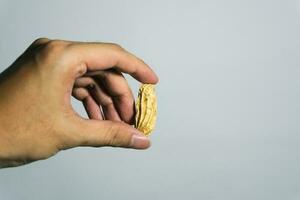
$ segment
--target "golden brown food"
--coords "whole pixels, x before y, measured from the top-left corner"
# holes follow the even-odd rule
[[[136,101],[136,110],[135,123],[135,127],[142,132],[147,136],[152,132],[155,126],[157,115],[157,100],[155,92],[155,86],[152,84],[142,84],[139,90],[138,97]]]

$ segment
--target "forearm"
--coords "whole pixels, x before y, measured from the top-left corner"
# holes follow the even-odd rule
[[[13,167],[18,166],[29,162],[25,160],[24,160],[19,148],[16,148],[17,143],[11,141],[12,138],[10,138],[11,133],[7,132],[7,130],[5,130],[5,126],[2,126],[2,124],[0,121],[0,168],[11,167]],[[1,112],[0,114],[1,116]]]
[[[8,167],[11,166],[11,162],[9,158],[9,149],[10,147],[6,139],[5,138],[5,134],[6,134],[4,129],[0,121],[0,168]]]
[[[11,121],[12,122],[7,121],[9,117],[8,114],[9,114],[8,107],[6,104],[7,102],[6,96],[3,94],[7,94],[3,87],[4,83],[0,81],[0,94],[2,94],[2,96],[0,99],[0,168],[10,167],[19,165],[18,162],[13,160],[13,146],[10,138],[9,138],[11,134],[9,130],[9,124],[7,123],[14,123]]]
[[[3,106],[4,99],[2,98],[5,98],[3,94],[4,94],[4,92],[1,86],[2,86],[0,81],[0,92],[2,95],[2,97],[0,99],[0,168],[6,167],[7,163],[7,145],[8,147],[7,142],[5,138],[5,132],[6,134],[5,128],[4,115],[4,104]],[[0,77],[1,79],[1,75],[0,73]]]

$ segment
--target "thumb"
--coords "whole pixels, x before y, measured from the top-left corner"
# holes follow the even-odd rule
[[[76,139],[78,143],[74,146],[90,146],[95,147],[108,146],[129,148],[138,149],[147,149],[150,145],[150,140],[140,132],[136,129],[129,125],[123,122],[118,122],[105,120],[101,121],[97,120],[83,120],[76,125],[77,129],[76,134],[78,138]]]

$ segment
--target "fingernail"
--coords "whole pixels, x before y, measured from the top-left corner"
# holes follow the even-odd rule
[[[132,135],[131,143],[130,147],[137,149],[145,149],[149,147],[150,147],[150,140],[145,136],[141,133],[137,132]]]

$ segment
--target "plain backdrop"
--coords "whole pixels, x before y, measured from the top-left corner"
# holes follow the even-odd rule
[[[52,0],[46,1],[30,0],[24,1],[0,0],[0,67],[1,71],[10,65],[35,38],[42,37],[87,41],[102,41],[118,43],[144,60],[156,71],[160,78],[160,82],[157,88],[159,116],[156,129],[151,136],[152,146],[149,150],[143,151],[115,148],[78,148],[62,152],[50,159],[21,167],[0,170],[0,200],[42,200],[65,199],[76,200],[87,199],[91,200],[108,199],[178,200],[187,199],[224,200],[300,200],[300,9],[300,0],[294,0],[151,0],[106,0]],[[81,115],[86,116],[82,105],[73,99],[73,106]],[[135,94],[140,83],[127,76]]]

